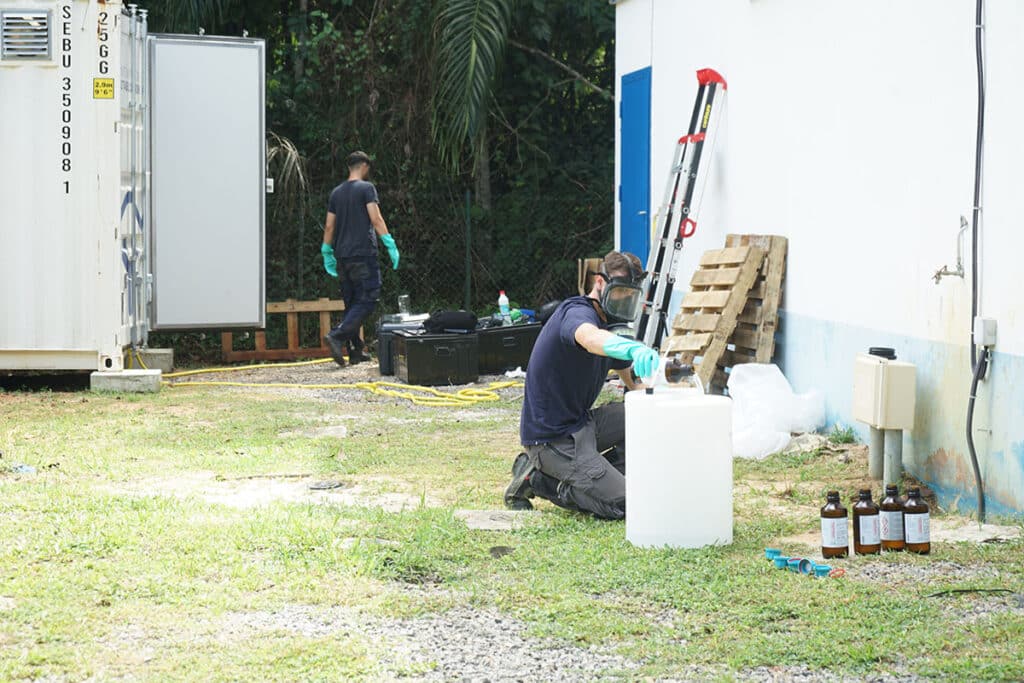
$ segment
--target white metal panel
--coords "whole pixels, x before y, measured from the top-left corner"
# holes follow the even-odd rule
[[[153,329],[253,326],[263,327],[265,314],[264,265],[265,146],[264,123],[264,44],[262,40],[209,37],[151,35],[149,39],[151,97],[153,314]]]
[[[52,12],[52,54],[49,60],[0,60],[0,207],[0,369],[73,369],[120,368],[124,331],[120,321],[120,265],[117,240],[118,96],[115,88],[111,99],[94,97],[95,79],[117,78],[120,51],[116,35],[121,9],[121,2],[0,0],[0,10],[16,9]]]

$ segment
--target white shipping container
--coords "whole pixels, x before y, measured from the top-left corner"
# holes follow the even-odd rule
[[[165,329],[264,326],[263,252],[265,164],[264,138],[263,41],[191,36],[147,36],[146,12],[116,1],[62,0],[0,0],[0,370],[121,370],[126,347],[145,345],[161,303],[175,315]],[[166,122],[150,127],[151,103],[158,102]],[[162,173],[152,177],[153,149],[176,150],[155,162]],[[152,267],[156,253],[162,253],[164,280]],[[191,90],[187,99],[178,96],[184,72]],[[196,127],[204,124],[219,135],[196,136]],[[224,206],[234,207],[234,222],[225,221]],[[154,63],[166,74],[161,80],[151,78]],[[167,58],[158,57],[164,44],[175,46]],[[223,254],[227,244],[236,246],[230,258]],[[161,186],[159,198],[149,191],[154,184]],[[158,204],[157,221],[152,221],[154,200]],[[192,185],[180,180],[191,172]],[[208,68],[194,69],[204,59]]]

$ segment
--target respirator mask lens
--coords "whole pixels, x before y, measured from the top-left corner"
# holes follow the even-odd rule
[[[613,279],[607,284],[601,299],[601,306],[607,316],[611,319],[619,321],[630,322],[636,319],[641,307],[643,294],[641,288],[630,283],[626,283]]]

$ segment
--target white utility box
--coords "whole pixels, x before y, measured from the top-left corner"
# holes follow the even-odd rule
[[[265,177],[264,42],[258,39],[149,35],[145,11],[116,0],[0,0],[0,370],[121,370],[126,347],[145,345],[150,329],[215,329],[264,326],[264,227]]]
[[[856,356],[853,381],[853,418],[870,426],[880,429],[909,430],[913,428],[915,414],[916,366],[910,363],[892,360],[879,356],[863,353]]]

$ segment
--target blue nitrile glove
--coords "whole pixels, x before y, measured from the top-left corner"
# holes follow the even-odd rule
[[[337,268],[337,259],[336,259],[333,247],[329,244],[323,243],[321,247],[321,251],[323,258],[325,271],[331,276],[336,278],[338,277]]]
[[[640,378],[650,377],[654,375],[660,362],[660,357],[656,351],[635,340],[613,335],[607,339],[602,348],[606,356],[613,358],[632,361],[634,373]]]
[[[399,252],[394,239],[390,234],[385,234],[380,236],[380,240],[385,246],[388,252],[392,262],[394,270],[397,270],[399,265]]]

